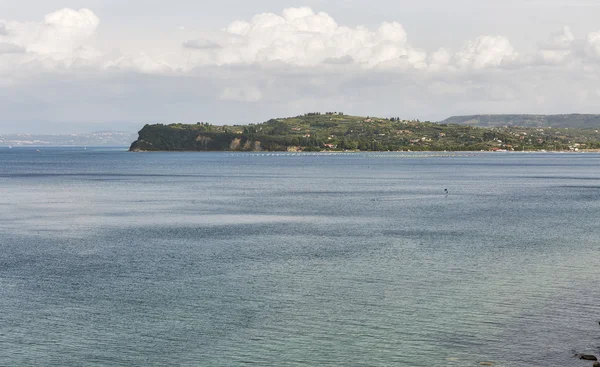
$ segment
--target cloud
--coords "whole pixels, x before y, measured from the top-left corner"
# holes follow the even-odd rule
[[[431,54],[429,58],[429,66],[432,71],[437,71],[445,68],[449,66],[452,60],[453,54],[452,56],[451,52],[444,48],[442,48],[437,51]]]
[[[263,97],[262,93],[258,88],[251,86],[245,87],[229,87],[224,89],[220,95],[220,99],[226,101],[251,102],[256,102],[260,101]]]
[[[331,57],[324,60],[323,61],[324,64],[337,65],[344,65],[351,64],[355,61],[354,60],[351,55],[344,55],[346,56],[338,57]]]
[[[481,36],[476,39],[467,43],[456,55],[456,62],[459,67],[466,68],[481,69],[491,67],[498,67],[510,64],[518,59],[518,55],[515,51],[509,40],[505,37],[499,36]]]
[[[6,43],[0,42],[0,55],[5,54],[18,54],[25,53],[25,49],[19,46],[10,43]]]
[[[541,46],[538,52],[538,60],[547,65],[568,66],[578,65],[585,71],[589,71],[591,67],[600,61],[600,31],[592,32],[588,33],[584,39],[577,39],[568,26],[565,26],[561,31],[554,34],[544,43]]]
[[[113,71],[120,72],[118,71],[137,72],[147,74],[169,74],[174,71],[173,67],[167,62],[159,58],[153,57],[146,53],[139,53],[141,54],[122,56],[106,62],[102,65],[102,69],[106,71]]]
[[[189,73],[210,66],[249,66],[276,70],[288,67],[309,70],[327,69],[375,71],[390,70],[400,73],[410,73],[417,77],[428,77],[431,73],[456,72],[475,72],[524,66],[534,59],[544,64],[560,64],[574,57],[600,58],[600,33],[590,33],[585,43],[585,51],[573,52],[577,42],[568,26],[541,45],[534,55],[519,54],[507,37],[484,35],[467,42],[458,51],[443,47],[434,52],[428,52],[412,45],[403,24],[392,21],[373,27],[340,25],[329,14],[305,7],[284,9],[281,14],[267,13],[257,14],[249,20],[235,20],[219,31],[197,32],[195,37],[183,42],[172,39],[172,47],[167,43],[155,47],[123,48],[117,51],[103,51],[92,46],[101,20],[89,9],[63,9],[46,15],[41,22],[0,21],[0,42],[9,44],[26,51],[20,61],[22,65],[39,65],[45,69],[59,68],[63,70],[82,66],[96,68],[99,72],[124,70],[158,74]]]
[[[82,9],[78,11],[71,9],[63,9],[46,15],[43,22],[19,22],[13,21],[5,23],[5,37],[10,42],[16,45],[24,48],[29,52],[35,53],[41,55],[52,55],[56,54],[64,56],[71,56],[69,54],[86,43],[95,33],[100,22],[99,18],[90,9]]]
[[[201,64],[232,65],[238,64],[263,65],[275,62],[281,62],[292,66],[309,67],[340,62],[346,63],[350,60],[355,64],[365,68],[372,68],[387,62],[400,61],[405,67],[423,68],[422,52],[409,44],[407,34],[403,26],[397,22],[386,22],[374,30],[360,26],[353,28],[339,25],[330,15],[322,12],[316,13],[311,8],[290,8],[284,10],[281,15],[270,13],[258,14],[249,21],[237,20],[228,25],[220,36],[221,40],[202,40],[197,48],[206,49],[215,44],[221,45],[210,56],[197,61]],[[195,41],[188,41],[184,45],[189,48],[196,45]]]
[[[592,32],[587,35],[585,50],[587,55],[595,59],[600,59],[600,31],[596,32]]]
[[[549,40],[542,44],[539,53],[539,58],[543,63],[550,64],[561,64],[572,59],[574,51],[575,41],[576,41],[570,27],[566,26],[559,32],[553,34]]]
[[[198,39],[196,40],[190,40],[183,43],[183,47],[185,48],[192,49],[204,50],[209,49],[217,49],[221,47],[219,44],[213,41],[206,39]]]
[[[569,26],[564,26],[562,30],[552,36],[550,40],[546,44],[545,48],[556,49],[561,49],[563,50],[571,48],[575,38]]]

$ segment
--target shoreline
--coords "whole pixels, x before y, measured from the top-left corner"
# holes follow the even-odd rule
[[[204,151],[196,150],[128,150],[129,153],[213,153],[269,153],[277,153],[281,154],[285,153],[290,154],[318,154],[325,153],[329,154],[358,153],[482,153],[499,154],[506,153],[510,154],[533,153],[568,153],[572,154],[589,153],[600,153],[600,149],[581,149],[576,151],[570,150],[554,150],[550,151],[544,150],[504,151],[480,150],[459,150],[455,151],[451,150],[422,150],[372,151],[349,150],[339,151],[324,150],[320,151],[246,151],[224,150],[208,150]]]

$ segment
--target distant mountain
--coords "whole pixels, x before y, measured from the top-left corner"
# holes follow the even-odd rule
[[[600,115],[596,114],[572,114],[550,115],[504,114],[502,115],[479,115],[457,116],[452,117],[440,122],[444,124],[453,124],[483,127],[517,126],[539,128],[545,127],[590,129],[600,128]]]
[[[95,132],[91,133],[65,134],[0,134],[0,146],[128,146],[138,135],[134,133],[124,132]]]

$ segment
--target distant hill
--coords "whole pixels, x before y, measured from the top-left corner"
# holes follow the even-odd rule
[[[131,140],[135,139],[136,134],[127,132],[95,132],[92,133],[56,134],[0,134],[0,146],[91,146],[126,146],[130,144]]]
[[[537,128],[547,127],[562,128],[574,128],[583,129],[600,128],[600,115],[594,114],[572,114],[550,115],[504,114],[502,115],[480,115],[458,116],[451,117],[441,122],[443,124],[453,124],[485,127],[519,126]]]

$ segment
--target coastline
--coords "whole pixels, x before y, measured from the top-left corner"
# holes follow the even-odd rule
[[[572,150],[551,150],[553,151],[541,150],[499,151],[485,150],[396,150],[374,151],[346,150],[342,151],[336,150],[308,151],[269,151],[265,150],[261,151],[247,151],[225,150],[131,150],[130,148],[129,153],[221,153],[246,153],[250,154],[254,153],[305,154],[319,154],[323,153],[332,154],[357,153],[488,153],[499,154],[506,153],[510,154],[521,153],[567,153],[571,154],[586,153],[600,153],[600,149],[586,149],[574,151]]]

